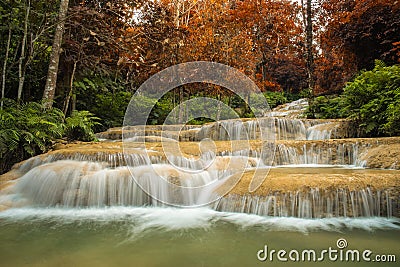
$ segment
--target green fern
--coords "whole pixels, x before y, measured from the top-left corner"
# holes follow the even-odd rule
[[[96,141],[93,129],[98,123],[99,118],[93,116],[93,114],[87,111],[74,111],[71,117],[65,119],[62,111],[56,108],[45,109],[42,103],[32,102],[18,104],[14,100],[4,99],[4,107],[0,111],[0,173],[5,172],[12,164],[32,156],[45,152],[49,149],[56,139],[66,136],[69,140]]]
[[[66,135],[70,140],[91,141],[95,141],[97,140],[93,131],[93,127],[101,124],[97,121],[101,120],[88,111],[74,111],[70,117],[66,118]]]
[[[45,109],[41,103],[32,102],[19,104],[7,98],[4,102],[4,106],[0,113],[0,173],[4,172],[14,163],[40,153],[47,151],[56,138],[61,138],[64,133],[64,116],[62,112],[55,108]]]

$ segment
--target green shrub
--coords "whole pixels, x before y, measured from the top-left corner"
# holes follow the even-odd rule
[[[104,131],[109,128],[123,125],[123,123],[125,112],[133,93],[127,90],[127,85],[121,79],[116,79],[114,75],[102,75],[94,73],[83,73],[84,77],[79,77],[74,83],[74,91],[77,96],[77,104],[76,106],[78,110],[87,110],[100,118],[100,124],[94,126],[96,131]]]
[[[94,116],[88,111],[74,111],[70,117],[66,118],[66,127],[65,132],[66,136],[69,140],[92,141],[97,141],[93,129],[94,126],[99,125],[99,118]]]
[[[282,92],[265,92],[264,95],[267,100],[269,107],[272,109],[278,106],[286,103],[289,102],[284,93]]]
[[[126,110],[133,93],[120,91],[115,93],[107,92],[95,95],[95,102],[91,108],[90,112],[96,114],[96,116],[100,118],[101,127],[100,124],[94,127],[98,131],[103,131],[113,127],[122,126]]]
[[[25,104],[18,104],[14,101],[10,100],[5,100],[4,108],[0,112],[0,161],[1,173],[5,171],[15,163],[48,150],[54,140],[63,136],[64,130],[64,116],[61,110],[54,108],[48,109],[44,109],[42,104],[34,102],[30,102]]]
[[[154,105],[148,119],[148,123],[154,125],[159,124],[163,124],[167,117],[174,108],[174,105],[171,99],[171,96],[165,96],[161,98],[154,104]],[[153,103],[155,102],[150,102]]]
[[[93,132],[93,127],[99,124],[97,117],[93,117],[93,114],[87,111],[74,111],[71,117],[64,119],[64,115],[62,111],[56,108],[45,109],[41,103],[31,102],[19,104],[12,100],[7,99],[3,99],[4,103],[3,109],[0,109],[0,174],[8,170],[14,164],[20,161],[47,151],[50,149],[56,140],[65,136],[71,140],[92,141],[96,140],[95,136]]]
[[[288,102],[288,101],[283,92],[265,92],[261,94],[251,94],[250,99],[250,107],[256,111],[256,112],[261,110],[265,108],[265,103],[267,103],[270,109],[272,109],[280,105]],[[253,118],[254,116],[253,112],[251,110],[247,109],[248,110],[243,110],[241,117],[248,118]],[[239,107],[243,109],[246,104],[243,100],[242,103],[237,107]]]
[[[400,133],[400,88],[397,88],[396,92],[395,101],[388,106],[387,113],[388,118],[386,123],[384,124],[383,128],[384,130],[392,135],[399,135]]]
[[[399,119],[400,89],[400,67],[397,65],[389,66],[385,66],[383,62],[376,60],[374,69],[370,71],[364,71],[352,82],[348,83],[344,90],[343,96],[345,100],[345,111],[350,114],[349,118],[357,122],[362,130],[369,136],[388,136],[400,134]]]
[[[206,123],[214,122],[214,120],[207,118],[202,117],[194,119],[188,121],[187,124],[190,125],[202,125]]]
[[[370,137],[379,136],[391,136],[400,134],[400,68],[398,65],[386,66],[383,62],[376,60],[374,69],[370,71],[364,71],[351,82],[347,84],[342,95],[338,97],[330,97],[322,96],[314,98],[308,109],[307,114],[307,118],[348,118],[354,121],[360,129],[360,133]]]
[[[333,96],[320,96],[315,98],[311,101],[306,113],[307,118],[327,119],[331,119],[344,118],[348,116],[345,110],[345,102],[343,97]]]

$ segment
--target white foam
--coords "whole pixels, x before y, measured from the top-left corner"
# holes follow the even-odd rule
[[[400,230],[400,218],[394,218],[373,217],[365,218],[337,218],[307,219],[288,217],[268,217],[239,213],[218,212],[207,208],[193,208],[187,209],[156,207],[111,207],[107,208],[66,209],[62,208],[19,208],[6,210],[0,213],[0,219],[2,223],[17,222],[54,222],[62,224],[66,224],[86,221],[90,221],[100,223],[112,223],[118,221],[123,221],[132,226],[131,231],[134,236],[154,229],[166,231],[170,231],[190,229],[208,229],[216,225],[220,225],[224,223],[229,223],[244,229],[256,227],[268,231],[290,231],[306,233],[317,231],[330,231],[335,232],[347,229],[359,229],[367,231],[382,230]]]

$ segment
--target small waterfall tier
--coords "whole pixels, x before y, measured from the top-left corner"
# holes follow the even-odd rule
[[[205,185],[210,182],[212,178],[208,172],[204,172],[197,174],[190,174],[178,171],[169,165],[161,164],[148,165],[133,167],[119,167],[110,169],[99,163],[68,161],[63,160],[35,167],[21,177],[12,190],[16,196],[22,196],[20,200],[26,204],[37,206],[89,207],[113,206],[117,205],[130,206],[159,205],[157,199],[167,199],[169,203],[178,203],[182,205],[194,205],[197,198],[193,190],[186,190],[185,188]],[[179,185],[175,191],[169,190],[168,183]],[[140,188],[136,181],[145,186]]]
[[[267,138],[277,140],[317,140],[338,139],[352,137],[356,137],[357,133],[353,130],[351,122],[344,120],[321,120],[291,119],[275,117],[267,117],[256,120],[254,119],[237,119],[215,122],[206,124],[200,127],[193,125],[165,125],[165,130],[160,126],[156,127],[152,125],[144,126],[132,126],[121,128],[112,128],[105,132],[99,133],[96,136],[101,140],[122,140],[122,136],[124,135],[125,140],[136,141],[141,141],[145,136],[150,141],[161,141],[161,138],[182,141],[200,141],[206,138],[223,141],[230,140],[262,140]]]
[[[246,190],[254,174],[252,171],[246,172],[235,188],[217,201],[213,203],[213,208],[222,211],[238,212],[256,214],[266,216],[278,216],[308,218],[339,217],[368,217],[375,216],[400,217],[400,185],[400,171],[335,168],[280,168],[272,168],[266,180],[256,192],[249,194]],[[213,193],[225,192],[223,184]]]
[[[208,123],[202,126],[192,125],[161,125],[129,126],[109,129],[106,132],[98,133],[97,137],[102,140],[122,140],[123,136],[125,140],[140,141],[145,137],[150,141],[161,141],[160,138],[181,141],[200,141],[205,138],[209,138],[216,141],[237,140],[261,140],[265,139],[284,140],[321,140],[357,137],[358,134],[350,121],[344,120],[329,120],[317,119],[309,120],[304,118],[304,113],[308,105],[307,99],[299,99],[299,100],[276,107],[268,114],[264,118],[254,119],[234,119]]]
[[[267,117],[256,120],[252,119],[246,120],[229,120],[206,124],[200,128],[196,135],[195,140],[201,140],[205,138],[210,138],[214,140],[261,140],[265,139],[284,140],[323,140],[350,137],[355,134],[350,130],[351,126],[351,122],[344,120],[318,120],[292,119],[271,117]]]

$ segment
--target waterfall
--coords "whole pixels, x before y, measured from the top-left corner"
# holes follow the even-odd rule
[[[87,157],[82,156],[77,160],[69,160],[52,155],[39,162],[37,157],[21,165],[20,170],[23,174],[12,188],[11,193],[22,198],[21,202],[42,206],[57,206],[74,207],[128,205],[132,206],[155,205],[161,204],[158,200],[183,206],[196,205],[198,197],[201,192],[202,187],[214,181],[223,179],[243,169],[257,166],[258,162],[256,158],[237,156],[217,157],[205,153],[200,159],[188,159],[183,157],[169,156],[161,161],[156,159],[156,163],[152,163],[150,159],[143,156],[137,157],[133,153],[126,158],[135,160],[126,165],[120,165],[122,154],[111,154],[108,158],[104,156],[96,159],[106,159],[110,161],[87,161]],[[32,168],[28,171],[21,171],[27,169],[27,165]]]
[[[158,164],[129,167],[106,168],[104,164],[91,162],[63,160],[42,165],[34,168],[21,177],[13,189],[15,194],[19,195],[29,204],[42,206],[89,207],[112,206],[118,205],[129,206],[160,205],[159,199],[168,200],[169,203],[176,203],[182,205],[196,205],[197,191],[188,189],[202,186],[211,182],[212,178],[208,172],[192,173],[185,173],[165,164]],[[179,185],[170,190],[169,183]]]
[[[360,158],[360,150],[367,149],[363,146],[360,147],[359,143],[319,144],[315,144],[315,143],[292,146],[280,143],[282,144],[277,144],[277,148],[275,156],[275,165],[297,165],[301,164],[324,165],[348,165],[358,167],[366,167],[366,161]]]
[[[111,167],[124,166],[134,166],[149,165],[153,163],[159,163],[163,162],[162,158],[155,156],[149,156],[141,151],[137,151],[137,153],[133,153],[125,154],[121,152],[115,152],[111,153],[107,152],[83,153],[74,151],[70,153],[62,153],[64,152],[57,153],[57,151],[53,153],[33,157],[21,163],[18,169],[21,173],[25,173],[34,168],[41,165],[48,163],[56,162],[62,160],[68,160],[80,162],[81,161],[100,162],[107,163],[107,165]]]
[[[8,192],[25,205],[80,207],[120,205],[124,206],[163,205],[158,199],[166,199],[171,203],[182,205],[195,205],[198,198],[205,193],[200,190],[187,190],[186,187],[200,187],[215,181],[220,185],[224,183],[226,178],[242,170],[250,170],[255,167],[263,165],[268,153],[260,154],[260,147],[254,150],[250,149],[231,151],[221,151],[217,153],[205,153],[198,157],[188,158],[176,155],[161,155],[154,151],[135,148],[128,155],[108,148],[101,152],[89,149],[78,152],[73,149],[56,151],[32,158],[18,165],[20,176]],[[330,193],[319,191],[317,187],[306,191],[276,192],[268,196],[226,195],[212,206],[215,210],[255,213],[261,215],[307,217],[352,216],[398,216],[398,199],[388,190],[374,190],[367,188],[349,192],[346,188],[333,188]],[[365,166],[365,161],[360,160],[360,155],[369,148],[370,144],[353,142],[299,141],[277,143],[274,165],[281,166],[299,164]],[[181,186],[171,190],[168,186],[169,182]],[[207,171],[198,173],[192,171],[205,169]],[[116,146],[112,142],[111,147]]]
[[[158,164],[135,166],[118,166],[111,169],[107,163],[69,160],[62,160],[43,164],[33,168],[16,180],[15,184],[7,191],[16,204],[47,207],[61,206],[66,207],[138,206],[164,206],[162,199],[167,202],[187,206],[197,204],[199,199],[206,197],[211,198],[206,194],[211,194],[212,198],[218,200],[210,204],[210,208],[220,211],[249,213],[265,216],[277,216],[307,218],[342,217],[364,217],[383,216],[388,217],[399,216],[400,202],[396,188],[376,189],[368,186],[360,189],[349,189],[344,186],[319,188],[301,188],[289,191],[283,190],[273,190],[264,195],[237,194],[233,193],[218,198],[214,190],[206,192],[201,187],[217,181],[212,188],[217,188],[227,182],[228,178],[244,166],[249,169],[260,164],[255,160],[249,159],[238,156],[230,157],[217,157],[213,164],[208,167],[207,171],[197,173],[181,171],[168,164]],[[233,160],[233,169],[226,170],[227,160]],[[177,185],[172,188],[170,184]]]
[[[211,161],[213,157],[222,158],[245,157],[252,161],[256,161],[263,165],[268,162],[271,149],[265,144],[263,154],[261,154],[261,147],[254,149],[237,150],[231,151],[225,150],[215,153],[206,153],[202,154],[202,162],[193,158],[188,158],[181,155],[163,154],[154,151],[135,149],[132,153],[112,152],[99,152],[89,153],[73,151],[55,151],[49,154],[33,157],[19,165],[19,171],[25,173],[35,167],[48,163],[64,160],[99,162],[107,163],[107,167],[130,166],[134,167],[136,166],[156,164],[170,164],[189,169],[203,169],[205,162]],[[366,167],[366,160],[362,160],[362,156],[368,149],[371,145],[354,142],[324,142],[296,141],[294,142],[277,142],[274,146],[276,147],[273,165],[279,166],[284,165],[297,165],[301,164],[324,165],[346,165],[358,167]]]
[[[273,117],[268,117],[255,120],[250,120],[244,121],[239,119],[229,120],[207,124],[200,128],[197,132],[196,140],[200,141],[205,138],[209,138],[215,140],[220,140],[224,141],[229,140],[258,140],[263,139],[276,140],[325,140],[340,137],[337,131],[341,124],[335,121],[317,120],[292,119]],[[261,132],[264,135],[262,139]]]
[[[258,119],[235,119],[209,123],[200,127],[184,125],[129,126],[124,128],[124,153],[121,142],[102,142],[98,144],[72,145],[29,159],[15,166],[10,177],[14,179],[0,195],[0,206],[25,205],[50,207],[55,206],[72,207],[133,206],[162,206],[166,203],[187,206],[205,203],[218,198],[210,207],[219,211],[252,213],[265,216],[284,216],[305,218],[379,216],[399,216],[398,186],[374,187],[370,182],[354,190],[348,187],[353,178],[347,169],[366,167],[368,158],[363,156],[371,149],[380,145],[378,141],[368,141],[357,139],[340,139],[349,135],[349,125],[342,121],[332,120],[315,120],[299,119],[297,115],[304,110],[306,103],[302,100],[292,104],[288,104],[272,112],[269,117]],[[258,168],[279,168],[281,179],[293,165],[320,167],[309,178],[321,178],[316,173],[336,173],[338,169],[325,167],[341,166],[346,171],[341,173],[342,184],[332,184],[329,188],[317,187],[304,188],[303,184],[283,191],[283,184],[270,191],[264,191],[258,195],[249,195],[247,186],[242,187],[240,193],[227,192],[217,196],[218,187],[229,183],[229,178],[239,173],[250,172]],[[195,145],[177,141],[200,141],[206,138],[219,142],[213,143],[215,150],[201,153],[197,152],[178,153],[179,145],[188,145],[188,151],[195,151],[202,143]],[[122,138],[122,128],[114,128],[97,135],[100,138],[118,140]],[[228,140],[246,140],[247,146],[236,145],[243,142],[224,143]],[[166,142],[172,149],[166,152],[160,142]],[[261,187],[268,187],[270,181],[266,178]],[[211,184],[214,191],[203,188]],[[146,147],[143,142],[155,144]],[[293,180],[285,182],[291,184]]]
[[[233,194],[222,198],[213,204],[213,209],[220,211],[248,213],[266,216],[294,217],[305,218],[345,217],[364,217],[381,216],[386,217],[399,216],[400,202],[398,196],[389,190],[381,190],[374,191],[369,188],[356,191],[351,191],[344,189],[339,189],[334,191],[322,192],[316,187],[306,192],[300,191],[281,193],[272,193],[266,196],[238,195]]]

